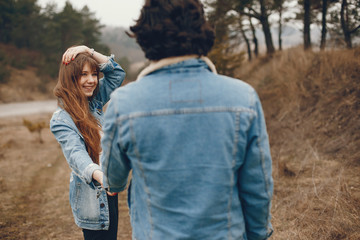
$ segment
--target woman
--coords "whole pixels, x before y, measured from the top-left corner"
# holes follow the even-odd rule
[[[85,46],[76,46],[70,48],[64,53],[60,67],[58,83],[53,91],[58,100],[58,109],[54,113],[50,122],[50,127],[52,132],[62,148],[63,153],[72,171],[70,177],[70,203],[76,224],[83,229],[84,239],[116,239],[118,219],[118,201],[117,194],[106,192],[102,187],[103,175],[99,162],[101,148],[100,144],[103,107],[108,101],[111,93],[120,86],[124,79],[126,73],[114,60],[113,55],[108,57]],[[99,71],[105,76],[99,80]]]

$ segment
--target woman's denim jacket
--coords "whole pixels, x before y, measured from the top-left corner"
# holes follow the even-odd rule
[[[76,224],[81,228],[96,230],[107,230],[109,226],[109,212],[106,191],[101,189],[97,182],[93,181],[92,176],[93,172],[97,169],[101,170],[100,166],[94,163],[89,156],[85,146],[83,137],[77,128],[70,115],[63,109],[59,107],[50,120],[50,127],[52,132],[61,146],[64,155],[71,169],[70,182],[70,203]],[[103,106],[107,103],[112,92],[121,85],[125,77],[125,73],[121,67],[115,62],[112,54],[107,63],[101,65],[100,69],[105,76],[99,80],[99,93],[89,103],[89,107],[95,117],[99,119],[101,124],[103,120]]]
[[[252,87],[242,81],[212,73],[203,60],[195,58],[166,66],[152,72],[137,81],[115,91],[105,114],[102,161],[104,176],[104,184],[111,192],[118,192],[125,189],[129,172],[132,168],[131,197],[131,219],[133,239],[143,240],[148,239],[160,240],[183,239],[203,240],[244,239],[266,239],[271,235],[270,210],[273,187],[271,159],[268,138],[262,109],[258,96]]]

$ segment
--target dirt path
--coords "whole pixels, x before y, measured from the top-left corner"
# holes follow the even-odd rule
[[[50,118],[50,114],[41,114],[36,116],[26,117],[14,117],[0,118],[0,190],[2,193],[0,196],[0,239],[82,239],[82,232],[75,224],[72,215],[68,199],[68,186],[70,170],[62,154],[60,147],[48,129],[42,131],[43,144],[39,143],[38,135],[29,132],[22,124],[23,118],[35,122],[43,121],[48,122]],[[126,194],[122,193],[119,199],[119,228],[118,239],[131,239],[131,230],[129,222],[128,211],[126,203]]]
[[[45,101],[36,101],[22,102],[16,103],[0,104],[0,118],[9,117],[20,116],[32,114],[47,113],[54,112],[57,106],[57,101],[55,100],[49,100]]]

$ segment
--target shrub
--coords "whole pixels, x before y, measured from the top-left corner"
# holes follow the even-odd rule
[[[31,132],[37,132],[38,134],[38,139],[40,143],[42,143],[44,142],[42,138],[41,133],[42,129],[50,127],[48,125],[48,124],[43,121],[35,122],[31,122],[30,120],[24,119],[23,120],[23,125]]]
[[[10,74],[11,75],[7,68],[0,62],[0,84],[4,84],[9,82],[10,78]]]

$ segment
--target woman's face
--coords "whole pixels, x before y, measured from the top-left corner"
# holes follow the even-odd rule
[[[96,70],[92,71],[88,63],[86,63],[83,68],[80,79],[79,80],[79,84],[82,90],[86,97],[91,97],[98,83],[97,74]]]

